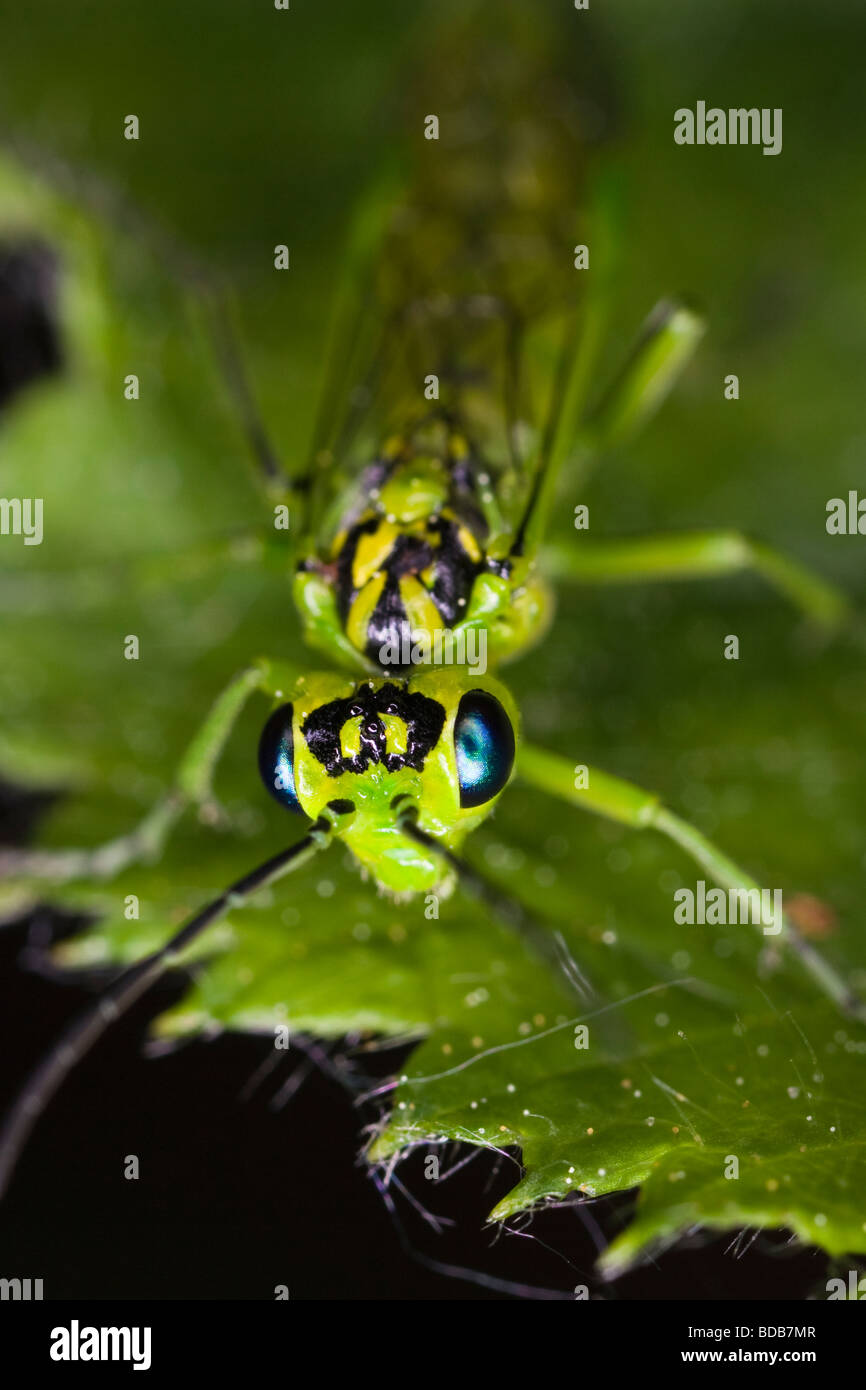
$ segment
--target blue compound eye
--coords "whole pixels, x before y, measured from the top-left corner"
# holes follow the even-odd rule
[[[291,704],[284,704],[276,709],[268,719],[261,736],[258,753],[259,771],[266,788],[282,806],[291,811],[303,814],[295,789],[293,730],[292,726],[293,708]]]
[[[466,693],[461,699],[454,728],[454,738],[460,793],[460,804],[464,809],[480,806],[492,799],[505,787],[512,770],[515,754],[515,739],[513,727],[503,707],[495,697],[481,690]]]

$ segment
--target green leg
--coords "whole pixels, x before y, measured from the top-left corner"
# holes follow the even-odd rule
[[[592,541],[576,536],[573,547],[555,546],[545,553],[545,568],[553,577],[585,583],[628,583],[646,581],[707,578],[748,571],[759,574],[810,619],[824,627],[836,627],[847,614],[847,600],[844,595],[796,561],[737,532],[719,531],[659,535],[645,538]]]
[[[662,805],[659,797],[623,780],[594,768],[588,768],[584,786],[576,787],[574,769],[567,759],[530,745],[521,744],[516,773],[531,785],[575,806],[633,828],[656,830],[678,844],[722,889],[749,892],[759,889],[756,882],[718,849],[706,836]],[[847,1013],[866,1020],[866,1006],[828,962],[801,936],[784,916],[777,939],[794,952],[819,986]]]
[[[657,410],[691,358],[704,331],[704,321],[683,303],[671,300],[659,302],[645,321],[633,351],[596,409],[587,415],[586,399],[603,334],[610,288],[604,281],[589,298],[583,320],[570,353],[570,368],[561,378],[551,416],[552,424],[541,443],[541,458],[527,507],[512,551],[532,557],[541,545],[555,500],[558,479],[567,461],[580,460],[585,474],[593,457],[637,432]]]
[[[58,882],[89,878],[112,878],[132,863],[157,859],[174,825],[188,807],[196,806],[213,819],[215,804],[212,792],[213,772],[236,720],[250,695],[256,691],[275,692],[291,683],[292,673],[272,667],[270,663],[262,661],[241,672],[221,693],[184,754],[171,789],[161,797],[131,832],[96,847],[70,850],[30,849],[0,851],[0,877],[41,879]]]
[[[638,432],[658,409],[691,359],[705,331],[705,321],[684,302],[672,299],[659,301],[644,322],[632,351],[608,389],[582,426],[582,441],[587,451],[598,453],[623,443]]]

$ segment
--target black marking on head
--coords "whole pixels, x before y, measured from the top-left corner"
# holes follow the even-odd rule
[[[57,259],[49,248],[36,241],[0,245],[0,408],[4,407],[26,386],[61,369],[62,359],[57,318]]]
[[[421,772],[428,755],[439,741],[445,721],[445,709],[437,701],[388,682],[377,690],[363,684],[349,697],[332,701],[313,710],[302,725],[302,733],[312,754],[333,778],[345,772],[363,773],[371,763],[384,765],[389,772],[408,767]],[[407,730],[405,754],[386,752],[386,730],[380,714],[392,715],[402,720]],[[341,737],[345,723],[360,718],[360,747],[358,753],[350,757],[343,756]]]
[[[355,804],[352,800],[336,798],[327,803],[327,808],[339,815],[344,815],[354,813],[356,809]]]

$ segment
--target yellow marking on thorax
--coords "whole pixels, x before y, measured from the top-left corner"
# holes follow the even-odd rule
[[[396,524],[382,520],[373,532],[364,534],[359,538],[353,562],[353,589],[361,589],[384,566],[403,529]]]
[[[384,588],[387,576],[381,571],[367,582],[351,604],[346,623],[346,636],[359,651],[364,651],[366,647],[369,623]]]
[[[442,621],[441,616],[428,590],[413,575],[402,576],[399,582],[399,589],[410,627],[414,630],[421,629],[431,633],[441,627]]]
[[[348,534],[348,530],[341,529],[335,537],[331,546],[330,555],[330,560],[336,560],[339,556],[345,544]]]
[[[474,535],[468,527],[463,524],[459,524],[457,532],[458,538],[462,547],[469,557],[475,563],[480,563],[482,557],[482,553]]]

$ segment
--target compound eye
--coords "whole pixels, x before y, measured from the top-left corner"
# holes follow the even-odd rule
[[[275,709],[264,727],[259,743],[258,756],[259,771],[266,788],[282,806],[291,811],[303,814],[295,789],[293,730],[293,708],[291,704],[285,704]]]
[[[515,737],[513,727],[501,703],[487,692],[476,690],[466,694],[461,699],[454,728],[454,740],[457,764],[461,807],[470,808],[482,805],[494,798],[505,786],[513,768],[515,753]]]

